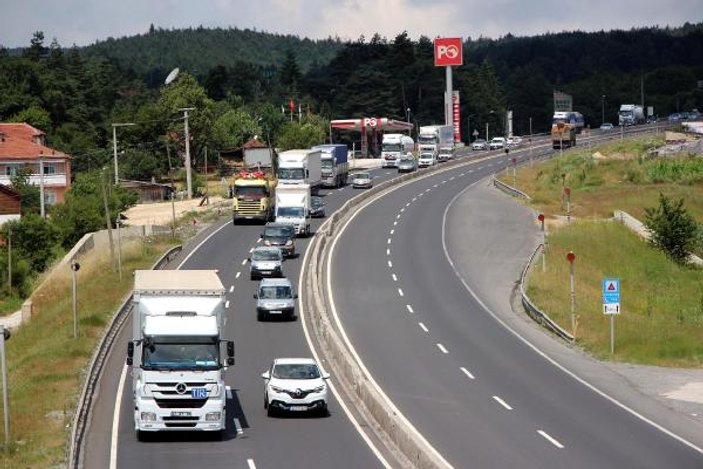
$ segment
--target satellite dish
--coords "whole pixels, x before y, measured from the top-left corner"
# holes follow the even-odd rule
[[[174,68],[169,74],[166,78],[164,84],[167,85],[171,83],[171,82],[175,80],[179,73],[179,68]]]

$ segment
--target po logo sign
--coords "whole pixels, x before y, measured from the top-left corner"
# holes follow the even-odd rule
[[[435,66],[458,66],[463,64],[462,43],[461,38],[437,38],[434,42],[434,52]]]

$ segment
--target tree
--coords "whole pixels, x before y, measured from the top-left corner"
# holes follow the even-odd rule
[[[277,146],[282,150],[286,150],[300,148],[308,148],[323,143],[326,135],[327,127],[322,119],[318,117],[312,116],[305,119],[302,123],[292,122],[283,126],[277,138]]]
[[[15,175],[11,177],[11,184],[13,188],[20,196],[21,207],[23,214],[35,213],[39,213],[40,209],[40,188],[30,183],[31,169],[25,167],[18,171]]]
[[[26,123],[45,132],[51,132],[52,128],[51,114],[41,107],[33,105],[17,113],[8,120],[11,122],[22,123]]]
[[[674,204],[665,194],[660,193],[658,208],[645,208],[646,218],[644,224],[651,233],[653,244],[663,251],[677,263],[685,264],[694,245],[699,230],[696,222],[683,206],[683,198]]]
[[[7,231],[12,230],[13,248],[13,253],[28,262],[32,271],[38,273],[43,272],[53,259],[55,255],[59,239],[58,233],[56,229],[49,220],[42,218],[36,214],[32,213],[23,216],[18,220],[7,223],[7,226],[3,226],[3,235],[6,239]]]

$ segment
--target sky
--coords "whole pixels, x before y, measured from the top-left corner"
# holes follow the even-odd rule
[[[565,31],[593,31],[655,26],[679,26],[687,22],[695,23],[703,21],[703,0],[570,0],[257,0],[0,0],[0,45],[11,48],[28,46],[35,31],[43,31],[46,46],[55,38],[62,47],[85,46],[111,37],[118,38],[147,32],[151,24],[158,28],[214,27],[248,29],[318,39],[337,37],[343,40],[357,40],[362,34],[368,39],[376,33],[391,40],[405,30],[413,40],[422,35],[429,37],[484,37],[497,38],[505,35],[526,36]]]

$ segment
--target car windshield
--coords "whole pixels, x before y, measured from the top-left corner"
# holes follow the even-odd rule
[[[288,299],[292,298],[292,294],[290,286],[264,286],[260,288],[259,297],[261,299]]]
[[[321,198],[313,197],[312,197],[311,201],[311,205],[314,207],[321,207],[323,204],[324,203],[322,199]]]
[[[355,175],[356,180],[357,179],[370,179],[370,175],[367,173],[359,173]]]
[[[265,228],[264,233],[264,237],[279,237],[277,238],[286,237],[292,237],[292,227],[280,226],[278,227],[269,227]]]
[[[285,180],[303,180],[305,177],[305,170],[302,168],[279,168],[278,173],[278,178]]]
[[[142,368],[147,369],[219,369],[219,345],[216,337],[166,337],[156,336],[145,340],[143,345]]]
[[[293,380],[298,379],[313,379],[320,378],[320,373],[318,367],[314,364],[278,364],[273,367],[272,376],[279,379],[289,379]]]
[[[277,215],[283,217],[304,217],[304,207],[279,207],[278,210]]]
[[[272,261],[281,260],[281,254],[279,250],[269,249],[263,250],[254,250],[251,256],[252,260],[257,261]]]

